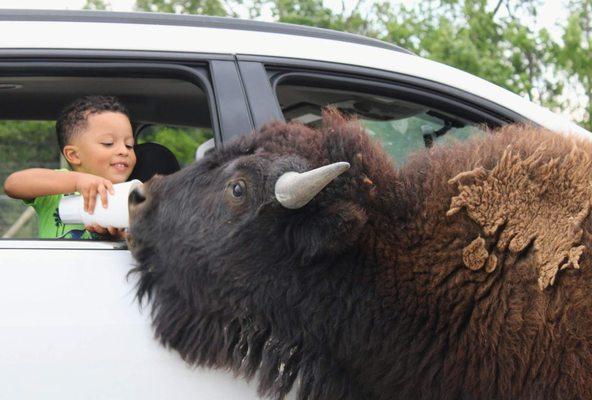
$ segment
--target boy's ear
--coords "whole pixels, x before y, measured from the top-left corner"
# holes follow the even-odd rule
[[[73,166],[76,165],[76,166],[81,164],[80,158],[79,156],[77,147],[73,145],[65,145],[62,151],[63,155],[68,163]]]

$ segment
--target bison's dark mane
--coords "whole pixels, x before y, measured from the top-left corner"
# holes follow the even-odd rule
[[[385,152],[356,123],[330,112],[319,131],[297,124],[274,123],[210,155],[196,168],[212,171],[239,157],[260,154],[303,156],[312,168],[340,161],[351,162],[351,169],[322,191],[313,202],[286,219],[285,211],[268,208],[258,210],[249,220],[268,221],[256,232],[243,235],[239,228],[232,233],[233,246],[250,255],[226,254],[220,243],[207,243],[202,246],[217,257],[217,268],[230,270],[240,264],[243,279],[251,281],[228,290],[211,281],[202,299],[203,283],[161,266],[171,264],[150,247],[137,246],[133,250],[138,263],[138,298],[152,298],[152,313],[156,334],[163,344],[174,349],[190,364],[228,369],[247,378],[258,377],[260,393],[281,399],[297,383],[299,399],[492,398],[592,398],[591,367],[592,313],[590,254],[584,251],[579,260],[580,269],[563,269],[555,285],[541,291],[532,255],[536,246],[531,244],[515,254],[495,247],[503,228],[487,238],[481,225],[465,211],[447,215],[453,198],[459,194],[458,186],[449,182],[453,177],[479,167],[492,171],[510,146],[520,158],[527,158],[545,146],[538,162],[543,164],[569,158],[574,151],[574,140],[527,126],[510,126],[481,138],[418,152],[400,167],[395,167]],[[481,236],[486,237],[486,250],[497,255],[497,268],[489,271],[467,268],[467,247]],[[584,219],[582,242],[589,249],[592,229],[589,218]],[[578,141],[577,148],[592,156],[592,145]],[[325,247],[317,250],[315,242],[322,239]]]

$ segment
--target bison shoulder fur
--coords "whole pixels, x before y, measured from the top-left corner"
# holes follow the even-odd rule
[[[592,145],[586,141],[527,126],[509,126],[474,139],[420,151],[398,168],[357,123],[330,111],[318,131],[299,124],[274,123],[219,150],[174,175],[152,179],[131,208],[130,247],[137,262],[139,298],[150,297],[155,332],[163,344],[176,350],[190,364],[228,369],[248,379],[256,379],[261,394],[280,399],[293,389],[299,399],[487,399],[592,398],[592,228],[589,214],[592,185]],[[280,176],[288,172],[300,173],[343,160],[351,165],[302,207],[293,209],[282,206],[273,191]]]

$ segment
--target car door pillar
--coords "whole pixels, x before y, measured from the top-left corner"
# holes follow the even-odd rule
[[[227,143],[239,136],[251,133],[254,128],[254,124],[250,112],[245,94],[242,85],[236,61],[215,60],[210,63],[210,71],[215,94],[216,107],[219,119],[221,131],[221,138],[223,143]]]

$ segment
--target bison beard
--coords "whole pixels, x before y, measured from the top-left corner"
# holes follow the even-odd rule
[[[131,210],[130,248],[138,263],[138,296],[151,298],[155,333],[164,345],[177,350],[188,363],[231,370],[240,375],[258,379],[260,394],[282,399],[294,386],[299,399],[485,399],[592,398],[592,273],[589,249],[592,238],[589,211],[592,145],[583,141],[524,126],[509,126],[485,137],[419,152],[400,168],[395,168],[383,150],[356,124],[330,112],[318,132],[297,124],[271,124],[173,175],[151,180]],[[302,208],[283,208],[274,196],[274,184],[285,171],[302,171],[345,160],[352,165]]]

